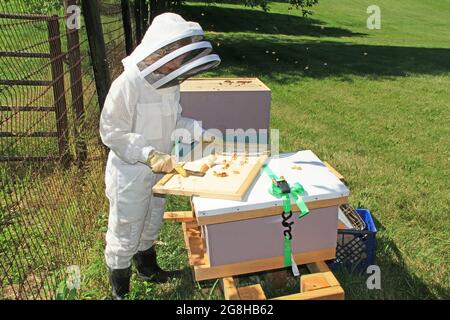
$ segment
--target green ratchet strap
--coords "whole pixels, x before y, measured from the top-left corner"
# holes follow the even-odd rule
[[[292,254],[291,240],[286,236],[284,238],[284,266],[287,267],[291,266],[292,262],[291,256]]]
[[[297,182],[293,186],[287,185],[291,191],[283,190],[278,184],[272,183],[270,190],[269,188],[269,193],[278,198],[283,198],[283,209],[284,213],[288,213],[292,211],[291,208],[291,201],[290,196],[292,195],[293,198],[300,211],[299,218],[306,216],[310,212],[306,205],[304,201],[299,197],[304,193],[304,189],[301,184]],[[292,265],[292,252],[291,237],[285,235],[284,240],[284,266],[288,267]],[[265,173],[270,177],[272,181],[277,182],[281,181],[265,163],[262,168]]]
[[[306,216],[310,212],[306,205],[304,201],[300,197],[304,192],[304,187],[298,182],[291,186],[290,187],[291,192],[287,194],[282,192],[280,188],[277,185],[273,184],[269,190],[269,193],[278,198],[283,198],[283,208],[285,212],[291,211],[291,204],[289,194],[294,198],[295,202],[298,207],[300,211],[299,218]],[[276,181],[280,180],[266,164],[262,168],[271,179]]]

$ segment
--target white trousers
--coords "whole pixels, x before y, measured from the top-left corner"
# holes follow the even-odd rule
[[[159,174],[154,174],[147,165],[140,163],[132,165],[123,162],[112,151],[108,159],[105,177],[106,193],[110,204],[108,226],[106,237],[105,257],[107,266],[113,269],[124,269],[130,266],[133,255],[138,251],[143,251],[149,249],[157,239],[163,219],[165,204],[165,198],[157,195],[153,195],[151,191],[152,187],[163,176]]]

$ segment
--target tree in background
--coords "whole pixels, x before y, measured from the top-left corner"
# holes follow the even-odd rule
[[[147,0],[147,4],[148,4],[150,8],[149,12],[150,16],[148,20],[150,24],[154,17],[163,12],[169,11],[173,11],[175,7],[180,6],[186,1],[182,0]],[[245,6],[256,7],[261,7],[265,11],[270,11],[269,0],[204,0],[204,2],[209,3],[229,3],[244,4]],[[319,2],[319,0],[285,0],[285,1],[301,11],[303,16],[306,16],[312,14],[311,10],[308,10]]]
[[[13,0],[0,0],[5,2],[5,5],[9,3],[11,8],[15,8],[17,13],[45,14],[55,13],[63,7],[63,0],[19,0],[21,1]]]
[[[141,18],[145,24],[144,29],[152,22],[154,17],[163,12],[172,11],[176,7],[183,5],[186,0],[130,0],[131,7],[138,7],[142,13]],[[63,8],[63,0],[19,0],[20,7],[29,13],[44,14],[49,14]],[[207,3],[230,3],[241,4],[252,7],[261,7],[265,12],[270,10],[270,0],[203,0]],[[320,1],[318,0],[285,0],[285,2],[289,3],[294,7],[300,10],[304,16],[312,14],[310,9]],[[120,5],[121,0],[97,0],[101,3],[114,4]],[[1,0],[7,2],[17,2],[17,0]],[[90,1],[88,0],[79,0],[82,1]]]
[[[296,8],[301,10],[304,17],[305,16],[312,14],[312,13],[309,9],[311,8],[319,2],[319,0],[286,0],[285,2],[289,3]],[[269,11],[270,7],[269,6],[269,0],[239,0],[235,2],[238,3],[242,3],[247,6],[255,7],[257,6],[261,7],[264,11]],[[207,2],[220,2],[220,0],[212,1],[207,0],[209,1]]]

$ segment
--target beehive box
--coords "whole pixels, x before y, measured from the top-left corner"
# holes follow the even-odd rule
[[[261,172],[248,191],[243,201],[235,201],[194,197],[192,201],[197,222],[201,227],[205,251],[209,261],[209,266],[218,269],[227,270],[238,264],[244,265],[243,273],[254,272],[283,267],[283,254],[284,250],[282,218],[282,200],[271,195],[268,191],[271,185],[271,180],[265,172]],[[294,214],[290,221],[294,221],[292,228],[292,247],[294,259],[297,264],[301,264],[334,259],[336,252],[336,239],[338,220],[338,205],[348,202],[349,190],[323,163],[312,151],[307,150],[275,157],[271,157],[267,163],[274,173],[278,176],[284,176],[291,185],[298,182],[303,185],[305,192],[302,197],[311,212],[299,220],[298,215],[298,208],[293,200],[291,201]]]
[[[184,81],[181,86],[181,90],[180,103],[183,109],[183,116],[190,117],[202,121],[203,128],[208,129],[219,129],[222,133],[226,133],[225,129],[241,129],[245,130],[252,129],[269,129],[270,115],[271,93],[270,89],[257,78],[195,78]]]

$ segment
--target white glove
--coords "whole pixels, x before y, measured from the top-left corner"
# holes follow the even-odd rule
[[[148,158],[147,163],[154,173],[168,173],[172,172],[176,163],[176,159],[175,156],[173,156],[155,151],[151,153],[150,154]]]

